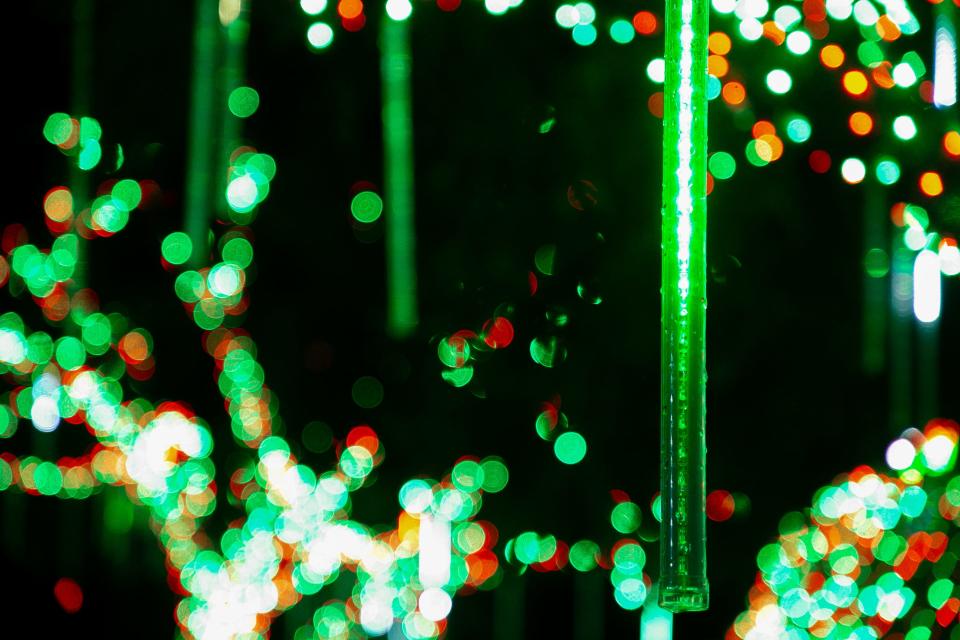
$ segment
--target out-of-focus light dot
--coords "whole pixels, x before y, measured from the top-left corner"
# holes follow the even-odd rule
[[[820,57],[822,64],[828,68],[835,69],[840,67],[843,63],[845,59],[845,55],[841,47],[835,44],[831,44],[821,48]]]
[[[841,174],[844,180],[850,184],[856,184],[862,182],[866,175],[866,168],[863,162],[857,158],[848,158],[841,164]]]
[[[570,29],[579,23],[579,14],[574,6],[568,4],[564,4],[557,9],[555,15],[555,19],[558,25],[564,28]]]
[[[732,106],[736,106],[742,104],[746,98],[746,91],[743,85],[738,82],[729,82],[723,85],[722,92],[723,99]]]
[[[484,8],[492,15],[497,15],[497,16],[505,14],[510,8],[509,0],[484,0]]]
[[[932,471],[942,471],[947,467],[954,452],[955,444],[948,436],[940,434],[926,441],[921,448],[921,453],[925,466]]]
[[[745,40],[752,41],[759,40],[763,34],[763,25],[757,20],[753,18],[748,18],[740,22],[739,29],[740,34]]]
[[[845,91],[852,96],[857,97],[861,96],[867,92],[868,86],[868,80],[864,73],[858,70],[852,70],[846,72],[843,77],[842,83]]]
[[[620,44],[628,44],[633,40],[636,34],[632,24],[628,21],[620,18],[612,23],[609,30],[611,39]]]
[[[893,122],[893,130],[896,136],[900,139],[906,141],[913,139],[917,133],[917,128],[915,122],[911,116],[906,115],[902,115],[895,118]]]
[[[783,5],[776,10],[773,15],[774,21],[779,28],[784,31],[789,31],[791,27],[800,21],[802,17],[800,11],[796,7],[789,5]]]
[[[877,178],[880,183],[888,186],[897,182],[900,177],[900,169],[898,164],[892,159],[880,160],[876,167],[876,174]]]
[[[712,54],[724,56],[728,54],[732,47],[732,42],[730,38],[726,33],[719,31],[711,33],[708,39],[708,46],[709,50]]]
[[[597,29],[591,24],[585,24],[581,23],[575,26],[572,31],[572,36],[575,43],[581,46],[588,46],[594,43],[597,37]]]
[[[709,75],[707,85],[707,96],[708,100],[713,100],[719,96],[721,92],[722,84],[718,78],[712,75]]]
[[[78,584],[72,579],[64,577],[57,580],[54,586],[54,595],[57,601],[66,612],[71,614],[76,613],[81,609],[83,602],[83,595],[82,590]]]
[[[235,294],[241,289],[242,281],[242,277],[240,271],[235,265],[222,263],[213,268],[209,273],[207,285],[212,294],[218,297],[229,297]]]
[[[647,75],[654,83],[663,83],[665,76],[665,62],[663,58],[655,58],[649,62],[646,68]]]
[[[787,137],[792,141],[796,143],[802,143],[807,141],[810,137],[812,133],[812,128],[809,120],[801,116],[795,116],[788,121],[786,128]]]
[[[810,37],[807,33],[800,31],[794,31],[787,36],[786,41],[786,46],[790,52],[796,55],[802,55],[806,53],[811,49],[812,41]]]
[[[944,135],[943,142],[943,149],[948,155],[955,159],[960,158],[960,131],[949,131]]]
[[[351,202],[351,213],[356,220],[363,223],[371,223],[377,220],[383,212],[383,202],[379,195],[371,191],[362,191],[354,196]]]
[[[300,0],[301,9],[308,15],[318,15],[326,9],[327,4],[327,0]]]
[[[955,244],[942,243],[938,253],[942,273],[947,276],[952,276],[960,274],[960,248]]]
[[[589,25],[593,23],[596,17],[596,9],[588,2],[580,2],[575,5],[579,18],[579,24],[584,25]]]
[[[258,190],[257,184],[251,176],[245,174],[232,179],[228,185],[226,193],[226,198],[228,203],[234,210],[242,212],[248,211],[254,207],[257,202]]]
[[[848,120],[848,124],[851,131],[855,134],[860,136],[864,136],[868,134],[873,130],[874,122],[872,117],[865,112],[858,111],[851,114]]]
[[[937,172],[929,171],[923,173],[919,180],[920,189],[926,196],[933,197],[941,195],[944,190],[942,179]]]
[[[616,531],[626,534],[630,534],[640,526],[642,515],[640,508],[632,502],[627,501],[619,503],[613,508],[610,518],[611,524]]]
[[[733,176],[736,170],[736,160],[732,155],[726,152],[720,151],[711,155],[708,162],[710,173],[716,178],[720,180],[724,180]]]
[[[556,456],[562,463],[570,465],[576,464],[583,460],[587,451],[587,444],[583,436],[576,432],[569,431],[560,435],[554,443],[554,452]]]
[[[906,247],[914,251],[918,251],[924,248],[927,243],[927,235],[922,227],[915,225],[910,225],[904,233],[904,242]]]
[[[715,11],[721,14],[728,14],[733,12],[736,8],[737,4],[737,0],[712,0],[712,4]]]
[[[333,29],[327,24],[323,22],[314,22],[307,30],[307,39],[310,45],[316,49],[325,49],[330,45],[333,39],[334,35]]]
[[[831,17],[837,20],[845,20],[851,16],[853,11],[853,4],[851,0],[826,0],[826,7],[827,11]]]
[[[409,18],[412,13],[413,8],[411,2],[408,0],[388,0],[386,4],[386,11],[388,16],[395,21],[403,21]]]
[[[596,559],[600,550],[597,544],[589,540],[582,540],[575,543],[570,547],[569,554],[569,559],[570,563],[577,571],[584,572],[590,571],[598,565]]]
[[[380,405],[383,399],[384,393],[383,385],[375,378],[371,376],[362,376],[355,381],[352,388],[351,394],[355,403],[360,407],[369,409],[374,408]]]
[[[483,480],[482,487],[484,491],[491,493],[496,493],[503,490],[509,482],[509,473],[508,469],[501,459],[493,458],[489,458],[481,461],[480,465],[483,471]]]
[[[169,263],[175,265],[180,265],[185,263],[189,258],[192,252],[192,242],[189,236],[183,232],[174,232],[165,237],[162,242],[161,251],[164,259]]]
[[[246,118],[254,114],[258,108],[260,100],[258,92],[255,89],[245,86],[235,88],[228,97],[228,108],[234,115],[240,118]]]
[[[38,431],[45,432],[52,432],[60,425],[60,415],[58,406],[56,400],[50,396],[40,396],[39,398],[35,398],[30,411],[30,415],[33,425]]]
[[[907,62],[901,62],[893,67],[892,77],[896,85],[905,88],[912,86],[917,82],[918,78],[913,68]]]
[[[780,95],[786,94],[792,88],[792,80],[790,76],[785,70],[780,69],[776,69],[769,72],[766,77],[766,83],[771,92]]]
[[[418,602],[419,608],[424,617],[434,622],[438,622],[446,618],[450,612],[452,607],[452,601],[449,595],[442,589],[436,587],[432,587],[423,591],[420,596]]]
[[[658,21],[656,17],[653,13],[646,11],[640,11],[633,16],[632,23],[637,33],[641,35],[650,35],[656,32],[658,24]]]
[[[728,520],[734,515],[736,508],[736,503],[732,494],[724,490],[716,490],[707,495],[706,502],[706,514],[709,519],[716,522],[722,522]]]
[[[893,470],[900,471],[909,468],[913,463],[916,454],[916,450],[910,441],[904,438],[900,438],[892,442],[888,447],[886,453],[886,461],[888,466]]]
[[[883,249],[877,248],[872,248],[866,252],[864,260],[864,267],[866,272],[870,277],[877,278],[883,278],[889,271],[889,256]]]

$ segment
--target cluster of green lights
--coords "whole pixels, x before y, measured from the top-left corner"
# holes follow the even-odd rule
[[[453,387],[464,387],[470,383],[474,375],[474,367],[472,363],[478,356],[499,349],[506,348],[513,341],[514,333],[513,325],[506,315],[498,315],[488,320],[483,326],[479,334],[466,328],[438,341],[437,357],[444,366],[440,376]],[[504,312],[509,313],[511,309],[507,308]]]
[[[102,159],[102,150],[100,140],[102,136],[102,130],[98,121],[93,118],[84,116],[78,119],[64,113],[54,113],[47,119],[43,129],[43,135],[48,142],[57,146],[63,153],[74,158],[77,165],[82,170],[89,171],[95,168]]]
[[[538,436],[548,442],[552,441],[555,456],[562,463],[568,465],[575,465],[583,460],[587,452],[587,442],[580,433],[569,429],[569,421],[566,415],[550,402],[545,402],[535,422],[535,429]]]
[[[204,267],[198,270],[189,269],[180,273],[175,280],[174,287],[177,297],[191,308],[194,320],[199,327],[206,330],[212,330],[222,325],[228,316],[237,316],[245,310],[246,306],[244,295],[247,277],[246,270],[253,261],[253,246],[241,230],[232,230],[223,235],[219,243],[222,260],[209,267]],[[174,232],[164,239],[161,249],[164,260],[173,265],[183,265],[191,256],[192,244],[188,236],[181,232]]]
[[[831,637],[877,639],[897,631],[908,640],[928,640],[934,637],[947,638],[946,629],[953,628],[950,638],[956,638],[960,593],[954,580],[960,534],[960,478],[954,472],[957,455],[958,424],[947,421],[930,421],[923,431],[910,429],[888,447],[886,460],[890,475],[862,466],[817,492],[810,510],[790,513],[781,519],[779,540],[764,547],[757,556],[759,575],[751,609],[738,617],[731,631],[737,638],[780,637],[801,640]]]
[[[225,196],[230,209],[229,215],[232,222],[242,225],[249,224],[254,219],[256,207],[265,200],[269,193],[270,183],[276,173],[276,164],[272,157],[267,154],[240,149],[230,167],[228,173],[228,179]]]

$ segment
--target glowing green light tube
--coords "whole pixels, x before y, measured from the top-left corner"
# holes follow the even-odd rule
[[[71,110],[74,117],[88,116],[91,112],[90,85],[92,77],[93,32],[93,8],[91,0],[75,0],[73,14],[71,70]],[[85,172],[75,163],[70,163],[69,184],[73,198],[75,214],[79,215],[80,211],[88,205],[90,199],[89,179]],[[87,274],[87,253],[86,240],[74,231],[77,238],[76,266],[69,290],[71,295],[86,286]]]
[[[661,491],[662,499],[660,605],[672,612],[705,610],[708,606],[709,594],[706,572],[705,526],[705,395],[706,241],[707,83],[708,0],[666,0],[665,46],[662,243],[661,442]]]
[[[384,16],[382,23],[381,44],[382,113],[385,166],[385,207],[388,309],[387,328],[391,335],[398,338],[409,336],[416,327],[418,320],[415,258],[413,150],[412,146],[411,71],[411,58],[409,44],[409,23],[405,20],[397,20]]]
[[[195,268],[202,265],[207,258],[210,215],[214,203],[211,187],[215,182],[212,165],[215,135],[216,65],[219,29],[219,0],[197,0],[195,17],[192,102],[190,118],[185,199],[185,211],[184,228],[192,243],[192,252],[188,264]]]

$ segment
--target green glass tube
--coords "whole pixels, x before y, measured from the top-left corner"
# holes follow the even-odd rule
[[[211,210],[214,205],[212,186],[216,184],[213,169],[216,133],[215,125],[216,77],[219,30],[219,0],[196,0],[191,113],[190,117],[185,198],[184,228],[192,243],[192,252],[188,264],[194,268],[201,267],[208,258]]]
[[[230,156],[240,144],[243,130],[243,120],[228,111],[227,106],[231,92],[241,86],[244,80],[246,69],[246,51],[250,28],[250,3],[244,0],[236,4],[236,13],[229,16],[227,23],[221,15],[222,35],[221,41],[222,51],[222,63],[218,77],[220,81],[218,99],[221,118],[221,131],[215,167],[229,166]],[[216,189],[215,207],[218,218],[229,221],[229,207],[225,195],[230,174],[226,171],[219,171]]]
[[[396,20],[384,15],[382,20],[381,43],[382,117],[384,145],[384,161],[387,286],[387,330],[394,338],[405,338],[412,334],[418,322],[415,255],[414,200],[414,167],[411,92],[411,57],[409,41],[409,24],[407,20]]]
[[[662,499],[660,605],[671,612],[706,610],[709,601],[705,541],[705,427],[706,229],[707,91],[708,0],[667,0],[665,22],[665,53],[662,238],[661,415],[661,493]]]
[[[91,94],[93,43],[93,30],[94,26],[92,0],[75,0],[73,7],[71,53],[71,110],[74,117],[78,118],[91,115]],[[76,215],[89,204],[90,196],[89,176],[77,164],[72,162],[69,171],[69,184],[73,199]],[[76,267],[68,290],[71,295],[87,285],[87,248],[85,239],[75,231],[71,231],[77,238]],[[71,326],[67,331],[75,331]]]

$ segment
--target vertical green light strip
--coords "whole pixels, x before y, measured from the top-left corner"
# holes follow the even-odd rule
[[[864,185],[865,198],[863,220],[863,250],[864,254],[862,328],[862,370],[869,375],[878,375],[883,372],[886,359],[885,339],[886,331],[886,274],[874,263],[875,257],[886,253],[883,249],[886,245],[884,234],[887,224],[885,196],[880,185],[872,180]]]
[[[671,612],[706,610],[710,594],[706,575],[705,520],[705,414],[706,242],[707,77],[708,0],[666,0],[665,51],[662,243],[661,439],[661,491],[662,499],[660,605]]]
[[[902,233],[897,233],[892,240],[891,252],[890,309],[891,313],[890,334],[889,396],[890,400],[890,425],[892,434],[900,432],[914,420],[912,384],[913,380],[911,373],[913,361],[911,328],[913,321],[912,301],[913,297],[913,253],[904,246]]]
[[[71,113],[76,118],[91,115],[90,92],[93,46],[93,9],[92,0],[75,0],[73,10],[73,17],[71,50]],[[69,186],[73,199],[75,216],[79,225],[79,212],[90,204],[89,180],[86,174],[74,161],[69,164]],[[73,233],[77,238],[76,268],[72,277],[71,294],[87,285],[87,252],[86,241],[75,230]]]
[[[220,74],[221,78],[218,109],[223,113],[220,144],[215,166],[220,167],[228,167],[231,153],[239,146],[243,128],[241,119],[228,111],[227,106],[230,94],[244,82],[246,63],[246,47],[250,29],[249,2],[243,0],[236,3],[236,13],[226,16],[221,12],[220,21],[224,28],[223,49],[223,64]],[[225,195],[229,177],[227,171],[219,171],[216,184],[215,209],[222,220],[229,220],[229,207]]]
[[[192,243],[192,253],[188,264],[195,268],[200,266],[207,260],[210,213],[213,203],[211,186],[216,184],[212,169],[215,135],[216,63],[219,22],[219,0],[195,0],[194,52],[193,63],[192,99],[189,129],[184,228]]]
[[[409,42],[409,23],[405,20],[394,20],[384,15],[382,20],[381,47],[382,112],[385,166],[384,175],[387,275],[387,330],[394,338],[403,338],[412,334],[418,322],[415,255],[414,206],[414,161],[412,143],[411,58]]]

